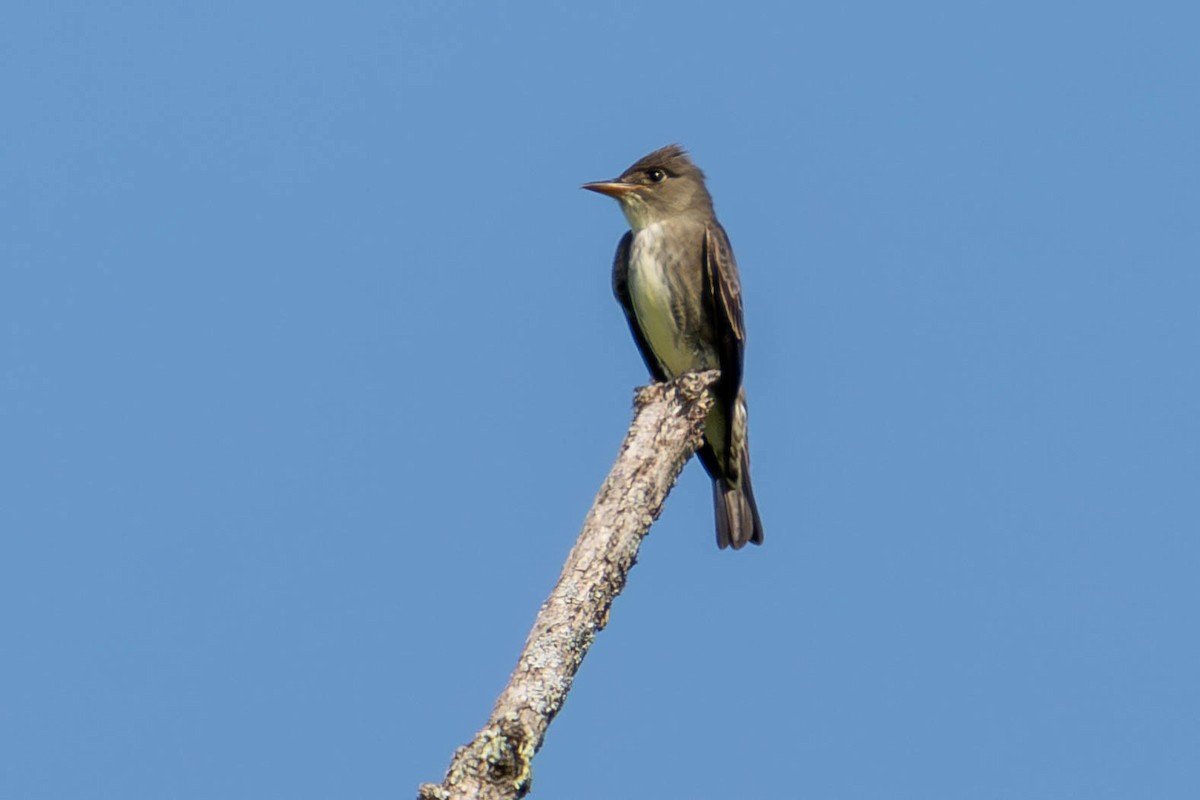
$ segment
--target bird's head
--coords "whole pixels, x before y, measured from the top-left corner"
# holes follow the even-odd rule
[[[619,202],[632,229],[637,230],[674,217],[692,214],[706,216],[712,214],[712,202],[705,185],[704,174],[691,160],[683,147],[672,144],[655,151],[638,160],[614,180],[584,184],[582,188],[612,197]]]

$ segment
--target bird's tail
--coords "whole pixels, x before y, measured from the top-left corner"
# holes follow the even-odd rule
[[[713,480],[713,492],[718,546],[723,549],[728,546],[738,549],[748,543],[763,544],[763,530],[751,484],[748,463],[743,463],[740,478],[740,487],[723,478]]]

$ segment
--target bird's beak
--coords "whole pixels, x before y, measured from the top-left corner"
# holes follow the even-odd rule
[[[637,188],[636,184],[625,183],[620,181],[606,181],[583,184],[581,188],[599,193],[616,199],[620,199],[633,191]]]

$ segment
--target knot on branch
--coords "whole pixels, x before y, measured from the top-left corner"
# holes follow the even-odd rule
[[[495,783],[507,783],[515,789],[518,797],[524,796],[529,790],[532,781],[531,762],[536,749],[537,737],[516,715],[509,713],[482,731],[476,740],[490,780]]]
[[[423,784],[419,791],[419,800],[447,800],[455,796],[523,797],[530,791],[532,784],[531,762],[537,748],[537,735],[514,714],[507,714],[480,731],[473,740],[455,753],[452,767],[443,784]],[[476,787],[477,795],[467,787]],[[490,793],[486,787],[490,787],[495,791]]]

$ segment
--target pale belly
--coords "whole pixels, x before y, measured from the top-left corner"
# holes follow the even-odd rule
[[[662,249],[657,247],[659,231],[645,230],[637,237],[631,250],[628,278],[631,301],[638,324],[650,347],[670,376],[677,376],[686,372],[718,367],[718,360],[711,343],[704,341],[700,329],[702,319],[698,297],[688,297],[687,283],[681,281],[678,273],[672,275],[670,269],[682,269],[681,265],[664,263]]]

